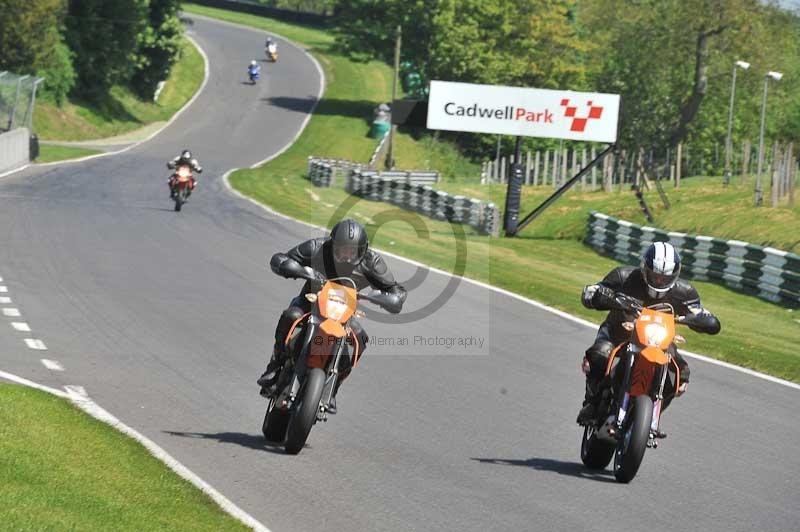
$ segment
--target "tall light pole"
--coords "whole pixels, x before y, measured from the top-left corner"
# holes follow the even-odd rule
[[[760,206],[763,201],[763,191],[761,185],[761,174],[763,162],[765,117],[766,100],[767,96],[768,84],[769,79],[771,78],[777,81],[781,79],[783,74],[779,72],[771,71],[764,76],[764,90],[762,100],[760,131],[759,148],[757,168],[757,175],[755,189],[755,206]]]
[[[736,61],[733,67],[732,84],[730,102],[727,132],[725,150],[725,173],[724,184],[727,185],[730,181],[732,172],[731,169],[732,143],[732,127],[733,113],[735,90],[737,67],[747,70],[750,66],[750,63],[743,61]]]

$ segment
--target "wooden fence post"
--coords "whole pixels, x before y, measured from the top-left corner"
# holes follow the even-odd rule
[[[680,188],[681,173],[682,159],[682,143],[679,143],[677,149],[676,168],[674,185],[676,189]]]
[[[534,168],[533,177],[533,185],[536,186],[538,185],[539,170],[540,162],[540,152],[538,149],[535,154]]]

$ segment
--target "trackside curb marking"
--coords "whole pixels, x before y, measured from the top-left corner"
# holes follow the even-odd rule
[[[41,359],[42,364],[48,369],[55,371],[64,371],[63,367],[58,361],[47,359]]]
[[[580,318],[540,302],[483,282],[466,277],[460,277],[463,281],[495,292],[510,297],[578,324],[595,329],[600,325]],[[703,355],[680,349],[680,353],[685,356],[742,373],[791,388],[800,390],[799,384]],[[233,194],[258,206],[269,214],[328,233],[328,229],[280,213],[233,189],[228,180],[228,175],[236,169],[228,171],[222,178],[226,186]],[[405,257],[390,252],[375,248],[383,254],[413,265],[426,268],[430,271],[446,276],[453,277],[453,274]]]
[[[153,456],[167,465],[170,469],[205,493],[226,512],[257,532],[271,532],[268,528],[237,506],[151,440],[125,424],[97,404],[89,397],[84,388],[80,386],[68,385],[64,387],[66,392],[36,383],[27,379],[0,370],[0,378],[46,392],[56,396],[70,400],[76,406],[94,418],[106,423],[126,435],[134,439],[144,446]]]
[[[128,426],[94,402],[83,389],[76,389],[76,387],[67,387],[69,399],[82,410],[93,417],[110,425],[117,430],[139,442],[155,457],[164,463],[176,473],[202,491],[218,504],[223,510],[257,532],[270,532],[270,530],[232,502],[193,472],[166,452],[166,451],[151,440],[134,429]]]
[[[69,398],[68,394],[60,390],[36,383],[27,379],[0,370],[0,378],[19,384],[46,392],[62,398]]]

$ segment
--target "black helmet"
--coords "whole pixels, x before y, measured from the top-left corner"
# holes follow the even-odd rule
[[[655,242],[647,248],[642,259],[641,268],[642,274],[648,287],[652,293],[650,295],[664,294],[674,285],[678,278],[681,268],[681,260],[679,254],[672,244],[665,242]]]
[[[330,235],[333,258],[336,263],[344,263],[355,266],[361,262],[368,248],[368,237],[365,228],[359,223],[351,219],[345,219],[336,224],[332,229]]]
[[[191,160],[192,159],[192,155],[190,151],[188,149],[184,149],[181,154],[181,159],[187,160]]]

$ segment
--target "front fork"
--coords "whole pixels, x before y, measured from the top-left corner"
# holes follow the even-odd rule
[[[624,424],[630,404],[630,395],[629,391],[632,369],[635,362],[635,354],[629,351],[627,364],[621,387],[620,388],[623,392],[622,398],[617,402],[620,406],[616,417],[615,430],[615,435],[620,438],[624,433]],[[655,437],[659,430],[660,418],[663,401],[663,392],[666,380],[667,372],[667,366],[661,366],[658,371],[659,373],[659,385],[655,394],[653,412],[650,429],[650,437],[648,443],[648,447],[658,447]]]

